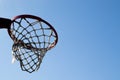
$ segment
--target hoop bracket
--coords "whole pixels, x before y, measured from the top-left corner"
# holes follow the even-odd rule
[[[0,18],[0,29],[3,28],[9,29],[12,21],[9,19],[4,18]]]

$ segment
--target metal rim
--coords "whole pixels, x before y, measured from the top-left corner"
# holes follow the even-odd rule
[[[23,15],[19,15],[13,18],[12,21],[11,25],[12,25],[12,24],[16,19],[23,18],[29,18],[38,20],[46,24],[54,31],[56,38],[57,39],[53,42],[53,46],[52,44],[48,49],[51,49],[52,48],[57,44],[58,40],[58,35],[56,31],[52,25],[46,21],[39,17],[32,15],[25,14]],[[11,29],[11,27],[8,29],[8,33],[12,40],[16,39],[18,39],[10,35],[13,35]]]

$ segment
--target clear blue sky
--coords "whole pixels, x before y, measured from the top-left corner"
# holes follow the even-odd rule
[[[21,71],[19,66],[19,62],[15,62],[15,64],[11,64],[11,47],[13,43],[9,36],[8,35],[6,30],[0,30],[0,64],[0,80],[120,80],[120,0],[0,0],[0,15],[1,17],[12,18],[17,15],[24,14],[30,14],[38,16],[46,20],[52,24],[54,26],[58,33],[59,37],[59,41],[56,47],[50,51],[48,51],[42,62],[41,67],[38,71],[32,74],[27,74],[29,73]]]

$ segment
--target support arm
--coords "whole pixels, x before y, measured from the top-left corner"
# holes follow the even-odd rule
[[[0,29],[3,28],[9,29],[12,21],[10,19],[4,18],[0,18]]]

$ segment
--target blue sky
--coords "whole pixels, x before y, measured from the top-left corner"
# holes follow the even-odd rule
[[[53,49],[47,52],[46,56],[44,58],[40,68],[38,71],[32,74],[29,74],[20,70],[19,63],[20,62],[15,62],[15,64],[11,64],[11,47],[13,43],[8,34],[7,35],[7,30],[0,30],[1,39],[0,44],[1,44],[0,49],[0,65],[1,63],[0,70],[0,79],[3,80],[58,80],[120,80],[120,1],[118,0],[69,0],[71,1],[65,0],[30,0],[32,1],[24,0],[14,0],[10,1],[6,0],[0,0],[0,16],[12,19],[14,16],[22,14],[30,14],[38,16],[46,20],[52,24],[54,26],[58,33],[59,37],[59,41],[56,47]]]

